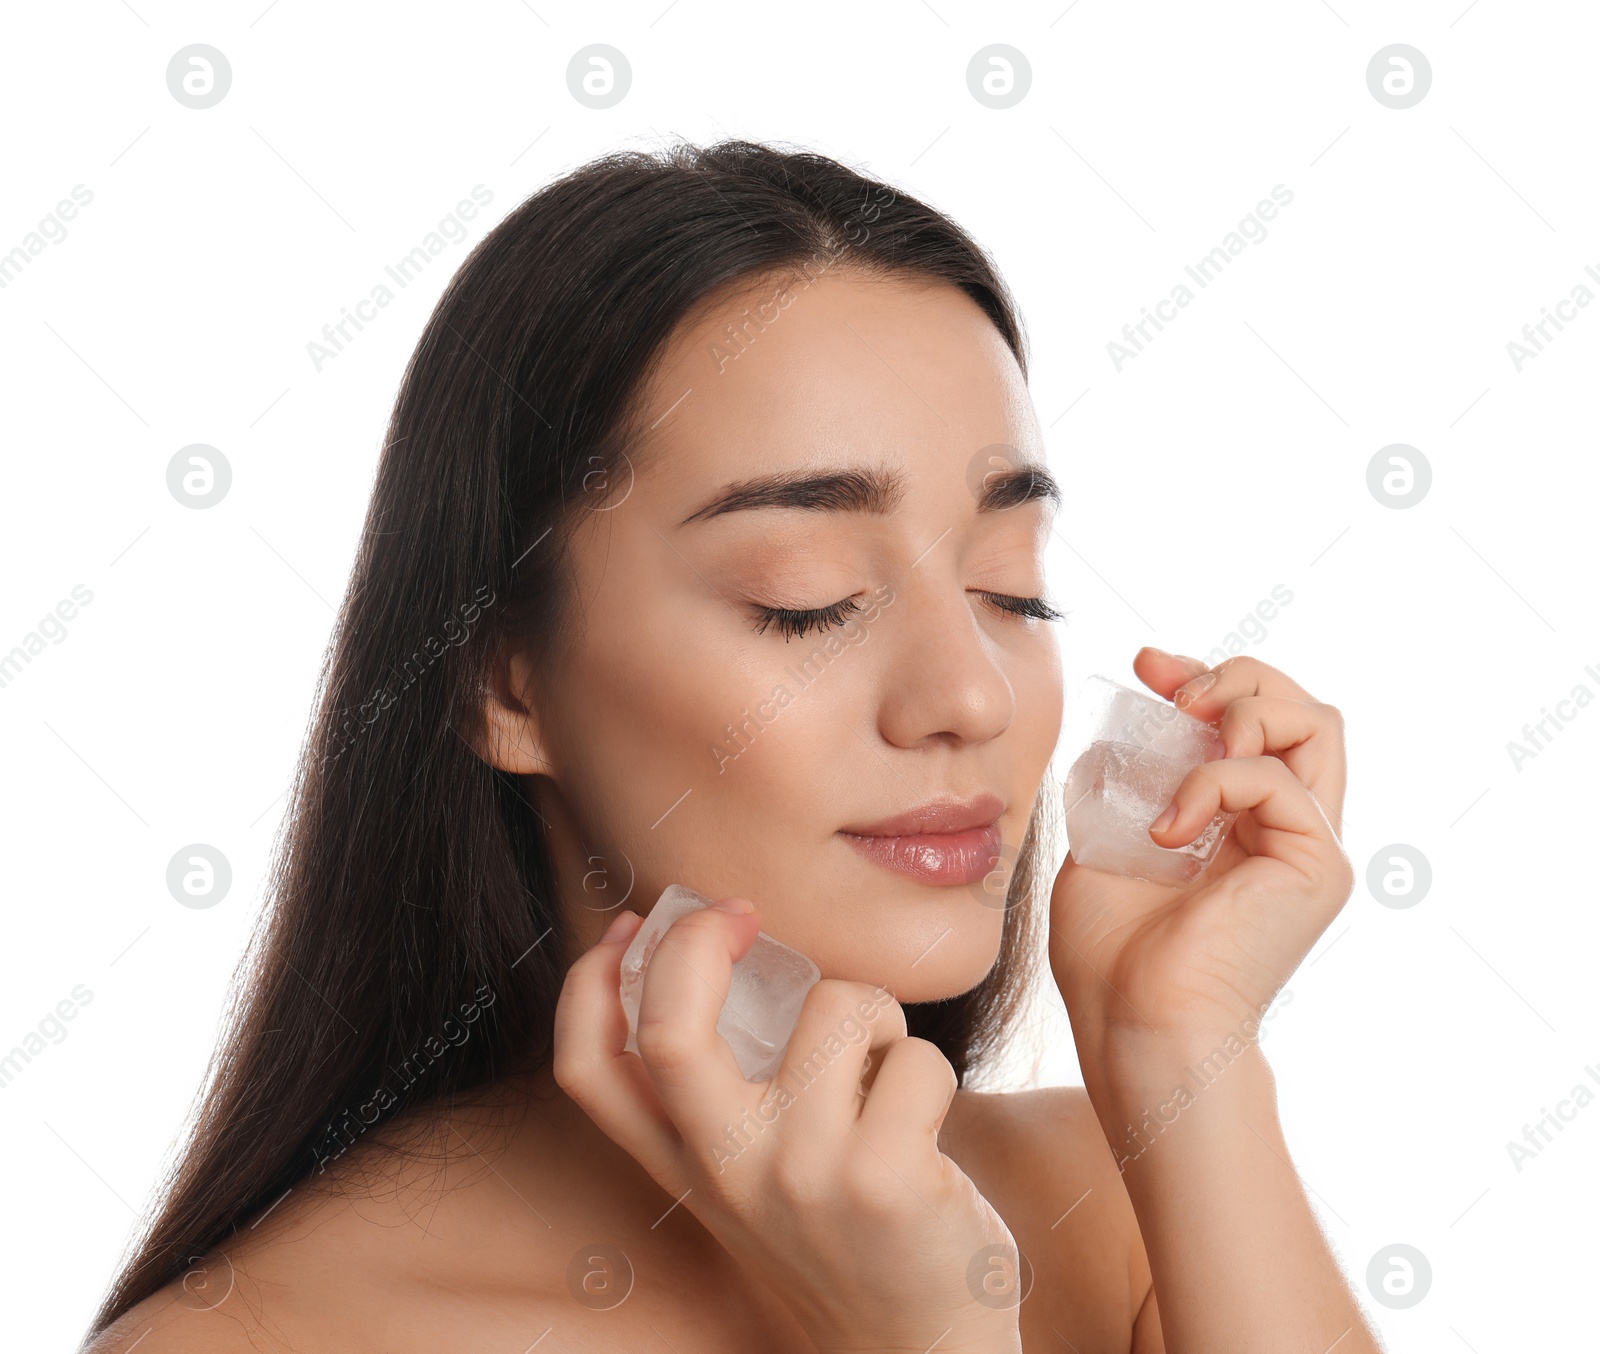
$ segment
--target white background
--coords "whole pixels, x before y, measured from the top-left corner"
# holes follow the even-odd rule
[[[1600,202],[1593,177],[1600,25],[1588,4],[1280,0],[1227,7],[1083,0],[1037,6],[940,0],[775,8],[699,0],[608,6],[490,0],[473,6],[105,3],[7,7],[0,84],[7,133],[0,252],[19,246],[79,183],[94,200],[0,292],[5,445],[0,653],[82,584],[93,599],[0,693],[6,918],[0,965],[0,1051],[21,1040],[81,983],[93,999],[0,1094],[9,1347],[68,1349],[79,1336],[192,1101],[260,888],[399,374],[433,301],[472,243],[532,190],[606,149],[735,135],[803,143],[885,178],[947,210],[993,252],[1030,325],[1033,395],[1067,501],[1051,572],[1071,681],[1099,671],[1124,680],[1141,643],[1204,656],[1281,583],[1294,598],[1247,647],[1346,712],[1352,770],[1345,840],[1360,882],[1267,1028],[1289,1143],[1334,1247],[1395,1350],[1518,1351],[1590,1343],[1600,1104],[1587,1108],[1519,1172],[1506,1145],[1600,1067],[1593,784],[1600,708],[1589,705],[1519,770],[1506,745],[1580,683],[1600,696],[1592,531],[1599,306],[1589,307],[1518,371],[1506,345],[1600,267]],[[306,348],[479,183],[494,194],[488,210],[320,373]],[[1119,372],[1106,347],[1280,183],[1294,198],[1225,272]],[[215,845],[233,867],[231,894],[208,911],[179,907],[164,883],[168,860],[195,841]],[[194,512],[167,492],[167,463],[194,441],[223,450],[234,485],[217,507]],[[233,66],[228,97],[200,112],[168,94],[167,61],[191,42],[217,46]],[[568,60],[595,41],[625,52],[634,83],[617,107],[593,111],[568,93]],[[1393,1311],[1367,1297],[1367,1263],[1395,1242],[1420,1248],[1433,1267],[1425,1299]],[[1368,59],[1393,42],[1425,52],[1433,85],[1413,108],[1388,109],[1368,92]],[[1012,109],[985,108],[967,89],[967,63],[991,42],[1025,53],[1032,87]],[[1414,907],[1380,906],[1365,884],[1368,861],[1394,842],[1423,853],[1433,885]],[[1367,463],[1391,442],[1420,449],[1433,471],[1424,500],[1396,510],[1368,491]],[[1045,1082],[1076,1079],[1060,1012],[1043,1020]]]

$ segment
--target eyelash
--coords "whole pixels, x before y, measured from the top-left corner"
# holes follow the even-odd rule
[[[802,637],[814,628],[819,630],[841,625],[848,616],[861,609],[855,598],[847,598],[828,606],[814,609],[789,609],[757,605],[756,609],[761,618],[756,633],[764,633],[769,626],[775,626],[785,639]],[[1065,614],[1051,607],[1042,597],[1021,597],[978,590],[978,594],[996,610],[1008,615],[1046,621],[1065,619]]]

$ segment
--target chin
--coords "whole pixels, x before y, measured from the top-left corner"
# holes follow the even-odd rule
[[[960,996],[970,991],[987,977],[993,966],[995,956],[990,952],[988,962],[974,963],[971,956],[956,956],[942,965],[934,966],[931,957],[913,968],[907,967],[895,992],[901,1004],[942,1000]]]
[[[934,910],[944,918],[929,914],[915,925],[898,925],[890,936],[853,944],[843,936],[814,957],[824,977],[884,986],[901,1004],[949,999],[967,993],[987,977],[998,957],[1002,915],[973,901],[964,888],[959,890],[961,901],[950,913]]]

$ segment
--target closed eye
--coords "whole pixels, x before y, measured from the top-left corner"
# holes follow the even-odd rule
[[[768,628],[774,628],[786,639],[802,637],[813,629],[820,630],[838,627],[862,608],[853,595],[822,608],[800,609],[754,605],[758,618],[757,633],[765,633]],[[1064,620],[1066,616],[1040,597],[1023,597],[980,590],[974,590],[986,603],[1001,614],[1042,621]]]
[[[770,625],[786,638],[802,637],[814,628],[819,630],[839,626],[849,617],[862,609],[853,596],[825,607],[812,609],[792,609],[757,605],[755,609],[760,619],[756,633],[764,633]]]
[[[1003,613],[1036,620],[1051,621],[1065,619],[1065,614],[1052,607],[1042,597],[1021,597],[979,590],[978,595],[996,609]]]

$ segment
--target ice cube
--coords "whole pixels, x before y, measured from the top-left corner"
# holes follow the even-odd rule
[[[1174,705],[1129,688],[1097,674],[1086,679],[1080,699],[1079,723],[1084,727],[1089,741],[1111,741],[1131,744],[1191,765],[1216,758],[1222,752],[1218,730],[1177,709]]]
[[[1159,883],[1184,884],[1196,879],[1216,853],[1226,829],[1236,815],[1220,812],[1194,842],[1178,848],[1162,848],[1149,837],[1149,824],[1170,801],[1177,788],[1193,765],[1130,743],[1104,740],[1093,742],[1069,770],[1064,789],[1065,820],[1071,854],[1076,864]]]
[[[715,1028],[733,1050],[742,1075],[749,1081],[767,1081],[777,1073],[808,990],[821,979],[820,969],[804,954],[760,932],[745,956],[733,964],[729,991]],[[621,998],[629,1027],[624,1049],[638,1053],[637,1026],[645,970],[666,929],[682,915],[711,905],[711,899],[675,883],[666,888],[625,951],[621,963]]]
[[[1196,878],[1213,857],[1235,815],[1220,812],[1196,842],[1177,849],[1161,848],[1149,839],[1148,824],[1165,807],[1184,775],[1195,765],[1222,756],[1222,743],[1217,729],[1156,698],[1098,675],[1087,678],[1072,714],[1072,726],[1088,748],[1070,770],[1064,790],[1069,848],[1076,862],[1119,874],[1179,885]]]
[[[1214,857],[1235,814],[1219,813],[1194,842],[1178,848],[1162,848],[1149,837],[1149,825],[1166,805],[1193,764],[1126,742],[1100,740],[1092,743],[1071,767],[1064,786],[1065,821],[1071,855],[1076,864],[1162,884],[1183,885],[1196,879]]]

